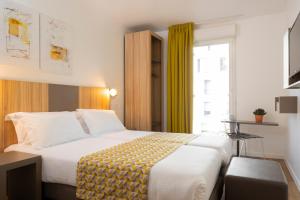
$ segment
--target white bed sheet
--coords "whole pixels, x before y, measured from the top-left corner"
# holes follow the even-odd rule
[[[152,167],[150,174],[150,178],[148,187],[149,200],[208,200],[218,177],[221,166],[221,155],[214,149],[184,145]],[[35,149],[30,146],[18,144],[9,146],[5,151],[19,151],[41,155],[42,157],[42,178],[44,182],[58,183],[76,186],[76,175],[77,163],[82,156],[102,150],[124,142],[124,140],[111,139],[100,136],[88,138],[38,150]]]
[[[191,141],[188,145],[198,146],[212,148],[218,151],[220,154],[222,158],[223,164],[225,166],[229,163],[233,153],[232,150],[232,141],[226,134],[222,133],[202,133],[195,139]]]
[[[228,164],[232,155],[232,142],[231,140],[226,134],[222,133],[215,133],[211,132],[213,133],[207,133],[199,134],[199,136],[195,139],[188,143],[187,145],[198,146],[203,147],[212,148],[218,151],[220,154],[222,158],[222,162],[224,166]],[[106,133],[100,136],[100,137],[117,140],[125,141],[129,141],[133,139],[141,137],[152,134],[154,132],[144,131],[138,131],[126,130],[124,131]]]

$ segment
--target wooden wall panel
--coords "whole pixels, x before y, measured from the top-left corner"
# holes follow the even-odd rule
[[[110,109],[110,96],[107,88],[91,87],[79,87],[79,108],[90,109]]]
[[[15,81],[4,80],[0,82],[2,83],[2,92],[1,96],[2,100],[2,105],[1,122],[3,123],[3,127],[1,130],[3,137],[2,143],[0,149],[1,151],[8,146],[17,142],[15,131],[13,124],[9,121],[4,121],[5,115],[10,113],[17,112],[43,112],[48,111],[48,84],[44,83],[35,83],[19,81]]]
[[[12,121],[5,121],[5,115],[15,112],[45,112],[49,111],[49,84],[45,83],[39,83],[20,81],[4,80],[0,80],[0,153],[9,145],[17,143],[17,139],[14,127]],[[86,87],[70,86],[58,85],[67,90],[78,88],[77,96],[73,95],[77,102],[79,101],[78,107],[82,108],[99,109],[110,109],[110,97],[108,93],[106,88],[94,87]],[[59,96],[56,92],[63,92],[60,90],[58,91],[52,91],[51,96]],[[67,101],[71,100],[70,104],[75,102],[71,99],[63,99]],[[66,102],[66,110],[70,107]],[[66,93],[70,93],[70,91],[66,91]],[[64,110],[63,108],[60,110]]]

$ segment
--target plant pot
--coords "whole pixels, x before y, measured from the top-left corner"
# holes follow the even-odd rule
[[[262,123],[263,121],[263,115],[255,115],[256,123]]]

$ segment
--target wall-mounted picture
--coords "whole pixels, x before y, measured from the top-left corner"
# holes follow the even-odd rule
[[[19,4],[15,3],[11,1],[1,1],[0,4],[0,42],[1,42],[0,49],[0,64],[20,66],[33,67],[38,67],[39,59],[39,17],[38,13],[30,9]]]
[[[48,72],[59,74],[72,74],[72,68],[70,62],[71,53],[70,48],[70,30],[67,24],[61,21],[42,14],[40,16],[40,50],[41,48],[40,57],[40,64],[41,70]]]

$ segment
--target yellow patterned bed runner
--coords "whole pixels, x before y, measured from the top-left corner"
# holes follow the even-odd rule
[[[189,134],[161,133],[153,133],[151,135],[139,138],[132,141],[115,146],[86,156],[82,157],[78,163],[77,170],[77,190],[76,194],[77,198],[87,200],[96,200],[100,199],[111,200],[146,200],[147,198],[149,174],[152,166],[154,166],[157,162],[166,157],[178,148],[192,140],[197,136]]]

